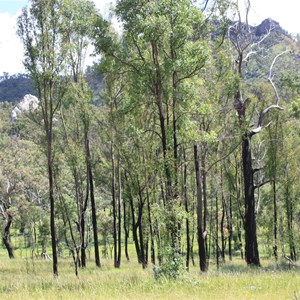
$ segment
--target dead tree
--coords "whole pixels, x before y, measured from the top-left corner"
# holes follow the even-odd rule
[[[271,65],[269,73],[268,80],[272,86],[275,94],[275,103],[270,105],[261,112],[255,129],[249,129],[246,119],[247,113],[247,108],[250,102],[249,98],[244,99],[242,86],[243,82],[243,72],[249,61],[250,57],[259,51],[262,43],[269,35],[273,28],[270,27],[262,37],[257,38],[248,22],[248,18],[250,7],[250,1],[248,0],[246,7],[246,13],[245,22],[242,22],[240,11],[238,11],[238,20],[229,29],[229,37],[234,50],[237,55],[236,62],[236,71],[239,78],[239,83],[235,94],[234,107],[237,113],[241,132],[242,159],[244,188],[244,198],[245,214],[244,219],[245,241],[245,259],[248,265],[260,266],[260,262],[257,239],[256,224],[255,201],[255,189],[254,176],[255,170],[253,167],[253,159],[251,145],[252,137],[260,132],[264,128],[268,127],[271,123],[264,125],[264,119],[268,112],[274,109],[280,110],[284,109],[279,106],[279,96],[275,85],[273,81],[272,69],[277,59],[287,51],[282,52],[275,57]]]

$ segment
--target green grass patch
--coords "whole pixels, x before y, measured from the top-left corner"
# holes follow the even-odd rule
[[[233,263],[227,263],[218,270],[214,265],[210,264],[210,270],[205,274],[200,274],[197,267],[192,267],[190,271],[177,280],[169,280],[165,279],[155,280],[150,266],[145,270],[135,262],[122,262],[121,269],[113,269],[113,263],[110,259],[102,260],[102,269],[97,269],[92,261],[88,262],[87,269],[79,271],[79,278],[75,278],[73,265],[71,259],[59,259],[59,278],[54,278],[52,274],[52,262],[39,259],[19,258],[12,260],[2,258],[0,262],[0,299],[121,299],[206,299],[300,299],[300,274],[298,270],[291,270],[285,267],[277,266],[267,261],[265,263],[265,267],[257,268],[249,268],[241,261],[237,260]]]

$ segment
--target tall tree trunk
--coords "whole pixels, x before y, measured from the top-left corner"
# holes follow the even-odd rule
[[[67,232],[65,229],[64,234],[66,243],[72,255],[73,260],[74,264],[75,274],[77,278],[78,276],[78,268],[80,264],[79,251],[79,247],[77,247],[75,236],[74,236],[68,209],[66,205],[57,183],[56,181],[56,188],[58,191],[58,195],[60,202],[61,205],[63,209],[62,212],[62,217],[63,223],[65,228],[69,227],[72,244],[72,246],[70,243],[67,236]]]
[[[194,217],[195,215],[195,203],[194,199],[193,199],[191,207],[191,215],[193,216],[192,220],[191,229],[191,234],[190,247],[190,251],[191,259],[193,266],[195,266],[194,251],[194,241],[195,235],[196,229],[195,231],[196,225],[196,218]]]
[[[295,243],[294,239],[293,226],[293,205],[291,200],[289,187],[290,183],[288,182],[287,181],[286,188],[286,192],[285,196],[286,200],[286,210],[287,216],[288,234],[289,248],[290,252],[290,256],[291,260],[296,261],[297,257],[296,256]]]
[[[251,142],[250,138],[248,134],[243,138],[242,145],[242,159],[243,165],[244,185],[245,207],[245,220],[244,224],[245,234],[245,258],[248,265],[260,266],[260,262],[258,249],[256,227],[255,203],[254,192],[253,169],[252,165]]]
[[[97,219],[96,204],[95,204],[94,187],[93,174],[92,170],[91,165],[90,159],[91,161],[89,145],[89,140],[87,140],[88,161],[89,184],[91,205],[92,215],[93,233],[94,243],[95,259],[95,263],[97,267],[101,267],[99,251],[98,232]]]
[[[155,264],[155,254],[154,239],[154,235],[152,221],[151,214],[150,203],[150,199],[148,191],[148,188],[147,190],[146,196],[147,198],[147,202],[148,218],[150,233],[150,241],[151,259],[151,263],[154,264]]]
[[[216,260],[217,268],[219,268],[219,252],[220,254],[219,247],[219,240],[218,236],[219,232],[218,226],[219,227],[218,210],[218,195],[216,196],[215,209],[215,217],[216,227],[215,246],[216,256]]]
[[[122,206],[122,188],[121,169],[121,162],[119,158],[118,160],[118,214],[118,250],[117,257],[118,267],[120,267],[121,263],[121,238],[122,216],[122,212],[121,214]]]
[[[243,261],[244,257],[243,245],[242,238],[242,231],[241,233],[242,221],[240,220],[237,221],[237,226],[238,236],[239,246],[241,258]]]
[[[140,245],[141,261],[143,269],[147,267],[147,263],[145,254],[144,239],[143,234],[142,217],[142,209],[144,209],[140,207],[139,210],[139,215],[137,223],[138,226],[139,236]]]
[[[233,234],[232,217],[233,219],[232,210],[232,199],[230,195],[229,197],[229,214],[227,222],[228,222],[228,226],[227,227],[229,232],[228,241],[228,250],[229,260],[232,261],[232,240]]]
[[[208,212],[207,205],[207,179],[206,160],[207,146],[204,144],[202,145],[203,151],[201,154],[201,167],[202,177],[201,175],[202,180],[203,198],[203,231],[206,232],[207,230],[207,217]],[[203,238],[205,239],[206,257],[209,259],[208,243],[207,239],[207,235]]]
[[[277,225],[277,206],[276,181],[276,177],[274,177],[273,184],[273,221],[274,225],[273,230],[273,235],[274,241],[273,252],[275,259],[276,263],[278,260],[278,253],[277,236],[277,230],[278,232]]]
[[[53,116],[54,110],[53,87],[53,83],[50,79],[49,86],[49,108],[48,105],[46,90],[47,84],[44,78],[44,100],[45,104],[44,113],[44,125],[46,134],[47,144],[47,160],[48,172],[49,190],[50,212],[50,227],[51,239],[53,262],[53,273],[55,277],[58,276],[58,269],[57,248],[56,234],[55,215],[55,210],[54,187],[54,183],[53,160]]]
[[[239,176],[239,173],[240,165],[239,161],[236,156],[235,172],[235,176],[236,194],[237,204],[238,208],[237,217],[237,228],[238,244],[240,252],[241,258],[243,261],[244,259],[244,254],[243,245],[241,228],[242,228],[244,221],[244,215],[241,210],[242,203],[241,202],[241,176]]]
[[[178,98],[177,100],[178,79],[178,75],[176,70],[175,70],[172,75],[173,91],[172,100],[172,121],[173,129],[172,127],[173,139],[173,155],[174,163],[173,168],[175,180],[174,181],[174,198],[177,198],[179,193],[178,190],[178,164],[179,166],[178,157],[178,148],[177,127],[177,111],[176,113]],[[176,52],[174,49],[171,49],[171,54],[172,60],[176,61]],[[171,43],[171,48],[172,48],[172,44]]]
[[[224,228],[225,214],[225,207],[224,200],[225,202],[224,196],[222,191],[222,214],[220,227],[221,235],[221,244],[222,246],[221,251],[221,255],[223,263],[225,263],[225,245],[226,247],[225,238]]]
[[[158,47],[156,43],[152,41],[151,47],[152,45],[152,56],[156,71],[156,76],[155,81],[153,86],[156,103],[158,109],[160,125],[162,147],[163,151],[164,167],[166,182],[166,202],[167,206],[170,205],[170,201],[173,199],[172,183],[170,166],[168,157],[167,156],[168,147],[165,117],[163,106],[163,91],[162,80],[161,69],[158,56]]]
[[[93,173],[92,169],[91,160],[90,143],[88,137],[88,133],[86,129],[85,132],[85,145],[86,155],[87,173],[88,183],[87,181],[87,186],[89,190],[87,191],[87,195],[90,194],[91,208],[92,217],[93,233],[94,246],[95,258],[95,263],[97,267],[101,267],[99,251],[98,233],[97,218],[96,206],[95,202],[94,187]],[[87,206],[87,201],[86,204]]]
[[[3,235],[2,240],[7,250],[9,258],[12,259],[14,258],[13,247],[10,242],[9,238],[10,234],[10,229],[12,222],[13,219],[11,215],[9,214],[7,214],[7,218],[4,230],[4,234]]]
[[[183,176],[183,196],[185,208],[186,216],[187,214],[186,221],[186,244],[187,242],[186,249],[186,269],[189,270],[190,254],[191,249],[190,240],[189,218],[189,209],[187,191],[187,161],[186,152],[184,148],[183,153],[184,157]]]
[[[226,205],[224,191],[224,184],[223,171],[223,167],[221,167],[221,190],[222,208],[222,214],[220,227],[221,233],[221,243],[222,245],[221,254],[223,262],[224,264],[225,262],[225,244],[226,246],[225,240],[224,225],[226,213]]]
[[[56,240],[56,234],[55,215],[55,209],[54,198],[53,179],[53,173],[52,164],[50,164],[49,169],[49,181],[50,197],[49,195],[50,201],[50,226],[52,251],[53,261],[53,274],[58,277],[58,268]]]
[[[118,246],[117,239],[118,238],[117,231],[117,209],[116,190],[116,177],[115,172],[116,174],[115,159],[114,146],[112,142],[111,147],[111,154],[112,174],[112,196],[113,216],[113,232],[114,252],[114,267],[117,268],[119,267],[117,257],[117,244]]]
[[[203,272],[207,271],[206,252],[204,239],[203,224],[202,209],[203,211],[202,197],[201,176],[201,167],[200,163],[199,146],[197,143],[195,146],[194,144],[194,154],[195,168],[196,174],[197,196],[197,232],[198,248],[200,264],[200,270]]]
[[[126,203],[127,202],[123,201],[123,224],[124,234],[125,251],[125,255],[128,262],[130,260],[128,250],[128,242],[129,234],[129,230],[127,222],[127,216]]]
[[[86,252],[85,235],[85,211],[81,206],[80,213],[80,234],[81,244],[80,248],[81,258],[81,268],[83,268],[83,270],[86,266]]]
[[[80,266],[84,269],[86,266],[86,254],[85,227],[86,223],[85,218],[85,213],[86,213],[89,196],[89,182],[88,165],[87,168],[87,180],[86,185],[87,183],[86,192],[85,198],[84,200],[83,192],[81,189],[80,184],[78,179],[78,175],[76,165],[74,168],[74,174],[76,189],[76,196],[78,203],[79,201],[80,226],[79,230],[80,234],[80,249],[81,261],[79,261]]]
[[[57,249],[56,234],[55,215],[55,211],[54,190],[54,183],[53,172],[52,151],[52,140],[51,137],[49,141],[48,139],[48,173],[49,185],[50,213],[50,221],[51,243],[52,247],[53,265],[53,272],[54,276],[58,276],[58,270]]]
[[[131,194],[129,196],[131,210],[132,220],[132,231],[133,239],[135,246],[137,256],[138,260],[138,263],[142,263],[141,255],[141,251],[138,239],[137,228],[138,230],[138,222],[136,222],[135,215],[135,211],[134,207],[133,198]]]

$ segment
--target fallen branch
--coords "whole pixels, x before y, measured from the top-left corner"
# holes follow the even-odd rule
[[[289,257],[286,255],[284,255],[284,258],[288,261],[289,265],[290,266],[291,266],[295,267],[300,268],[300,265],[298,264]]]

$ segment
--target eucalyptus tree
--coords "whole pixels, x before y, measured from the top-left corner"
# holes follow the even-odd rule
[[[122,65],[115,63],[109,56],[107,58],[101,61],[100,68],[102,73],[105,74],[105,89],[101,95],[104,101],[105,106],[103,106],[102,111],[103,119],[101,124],[104,132],[103,136],[105,138],[107,150],[104,149],[104,156],[107,163],[107,170],[110,174],[109,179],[110,183],[107,184],[109,187],[112,203],[113,233],[114,267],[119,268],[121,264],[121,249],[122,227],[122,189],[123,185],[122,178],[122,156],[121,152],[122,144],[124,141],[124,135],[123,131],[126,127],[124,123],[124,114],[122,110],[122,102],[124,99],[124,92],[126,85],[124,81],[123,70]]]
[[[297,182],[299,177],[298,159],[299,147],[299,136],[297,133],[299,126],[299,100],[295,94],[291,97],[297,99],[288,103],[287,108],[284,113],[278,116],[276,127],[269,131],[273,140],[277,139],[277,147],[269,150],[270,167],[270,171],[273,171],[274,167],[273,161],[276,160],[277,164],[274,176],[276,190],[272,189],[273,195],[274,209],[277,209],[276,214],[274,210],[273,224],[273,234],[274,244],[273,251],[277,250],[279,252],[280,248],[276,246],[281,244],[281,253],[286,258],[295,261],[299,258],[299,235],[296,233],[299,229],[299,205],[297,198],[299,194],[299,190]],[[277,217],[277,225],[275,222]],[[276,151],[278,153],[272,153]],[[276,241],[276,236],[278,240]]]
[[[18,20],[18,34],[23,42],[25,55],[24,64],[35,84],[40,102],[41,116],[44,131],[45,151],[47,158],[47,162],[49,186],[50,217],[50,221],[53,261],[53,272],[55,276],[58,276],[55,213],[54,159],[55,160],[54,150],[55,134],[55,121],[58,117],[59,111],[70,77],[68,76],[69,64],[69,57],[73,60],[81,63],[83,46],[81,48],[74,42],[75,31],[80,37],[83,22],[70,22],[73,16],[77,15],[77,19],[81,11],[77,7],[81,2],[76,1],[58,0],[31,0],[29,7],[23,9],[22,13]],[[71,30],[67,30],[66,24],[74,25]],[[76,56],[70,55],[70,51],[75,49]],[[73,67],[81,64],[77,63],[72,65]],[[73,11],[73,7],[78,9]],[[74,72],[79,71],[74,68]],[[85,43],[81,39],[80,42]]]
[[[204,19],[200,10],[190,0],[180,1],[163,0],[158,1],[122,0],[118,1],[115,12],[123,24],[122,43],[115,43],[114,39],[110,37],[108,31],[103,29],[105,24],[104,20],[99,20],[95,30],[95,45],[97,53],[103,53],[124,66],[127,70],[129,87],[136,92],[135,97],[131,96],[132,106],[140,105],[138,100],[141,94],[145,95],[155,117],[155,126],[158,136],[158,157],[163,169],[162,177],[163,187],[163,195],[165,209],[170,218],[167,222],[169,234],[169,244],[172,251],[178,251],[180,243],[180,237],[174,207],[179,198],[179,167],[180,163],[179,146],[180,142],[178,132],[183,120],[179,118],[178,113],[183,102],[184,95],[181,87],[184,82],[198,75],[208,57],[208,50],[205,42],[200,39],[199,29],[204,23]],[[134,89],[137,84],[140,90]]]
[[[37,202],[42,200],[37,195],[37,190],[43,190],[44,186],[43,185],[44,174],[42,166],[43,161],[35,144],[27,140],[21,140],[16,134],[2,139],[1,144],[0,161],[1,165],[0,170],[0,215],[4,222],[2,234],[2,240],[10,258],[14,258],[13,245],[10,240],[10,232],[13,222],[17,219],[26,219],[23,217],[27,215],[31,205],[37,205]]]
[[[74,135],[82,139],[82,144],[84,147],[86,170],[86,191],[85,200],[79,201],[81,209],[79,215],[79,220],[81,236],[81,263],[82,267],[86,267],[85,240],[85,216],[89,198],[91,203],[93,231],[94,239],[95,261],[96,265],[100,268],[100,260],[98,244],[97,224],[93,176],[91,147],[90,137],[91,133],[92,107],[90,106],[93,95],[86,83],[83,74],[86,55],[91,43],[90,37],[96,14],[96,9],[93,2],[86,0],[72,0],[63,2],[62,13],[64,17],[68,22],[63,23],[66,41],[70,46],[66,58],[68,65],[68,74],[71,79],[71,83],[68,88],[68,92],[66,95],[69,105],[74,106],[75,118],[83,125],[77,124],[77,134]],[[79,181],[76,178],[78,174],[76,170],[76,165],[73,165],[75,183]],[[68,145],[68,137],[68,133],[65,131],[65,138]],[[67,118],[66,122],[70,121]]]

